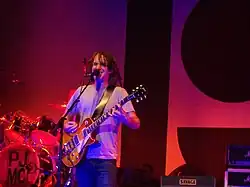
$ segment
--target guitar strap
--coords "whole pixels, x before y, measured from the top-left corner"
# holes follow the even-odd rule
[[[115,88],[115,86],[108,86],[103,94],[101,99],[99,103],[96,107],[94,112],[93,113],[92,117],[91,117],[94,121],[99,118],[102,114],[107,103]],[[95,130],[92,134],[92,137],[95,137],[96,136],[96,132]]]
[[[105,107],[109,99],[112,94],[115,87],[116,86],[108,86],[103,94],[101,99],[99,103],[96,107],[91,118],[94,120],[98,119],[102,114]]]

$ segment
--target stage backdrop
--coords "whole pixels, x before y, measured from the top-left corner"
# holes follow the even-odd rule
[[[113,0],[62,1],[56,1],[10,1],[2,2],[0,7],[1,13],[1,49],[0,82],[1,86],[0,109],[1,115],[18,110],[22,110],[28,116],[34,119],[42,115],[47,115],[53,118],[56,123],[64,109],[60,106],[68,100],[69,92],[77,88],[83,79],[83,65],[82,61],[85,56],[88,60],[93,52],[99,50],[110,52],[116,57],[122,77],[123,77],[125,46],[126,20],[126,0],[119,1]]]
[[[172,29],[171,44],[171,54],[170,87],[168,120],[167,143],[166,170],[166,174],[170,174],[174,169],[186,163],[185,162],[178,143],[178,139],[177,128],[181,127],[236,128],[250,127],[250,85],[249,46],[250,40],[249,33],[250,29],[249,24],[249,14],[250,2],[247,0],[238,1],[226,0],[173,0],[173,7]],[[196,142],[200,141],[194,137],[186,137],[187,144],[193,141],[192,150],[195,150]],[[209,141],[215,145],[216,143],[211,136]],[[206,152],[216,152],[211,144],[212,149]],[[192,153],[198,157],[201,153]],[[212,162],[210,167],[216,167]],[[210,162],[210,159],[205,162]]]

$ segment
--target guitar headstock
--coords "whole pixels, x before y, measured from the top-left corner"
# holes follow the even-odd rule
[[[147,92],[146,88],[142,85],[139,86],[132,90],[132,94],[133,94],[135,98],[137,103],[147,98]]]

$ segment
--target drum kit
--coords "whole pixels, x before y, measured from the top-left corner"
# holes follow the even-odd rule
[[[0,157],[0,186],[9,187],[29,187],[27,186],[36,187],[51,187],[56,185],[57,181],[57,171],[59,148],[59,137],[51,134],[50,130],[54,128],[56,124],[49,118],[45,116],[39,117],[35,120],[32,120],[25,114],[21,111],[18,111],[6,114],[0,118]],[[72,168],[63,167],[61,173],[61,182],[62,186],[67,186],[69,180],[72,180]]]

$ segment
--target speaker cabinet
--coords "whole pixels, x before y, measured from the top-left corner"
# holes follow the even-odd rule
[[[188,187],[192,186],[199,187],[215,187],[216,185],[216,181],[214,177],[210,176],[162,176],[161,179],[161,187]]]
[[[224,187],[249,187],[250,185],[250,169],[242,169],[228,168],[225,173]]]

